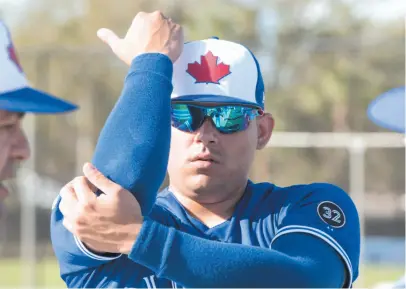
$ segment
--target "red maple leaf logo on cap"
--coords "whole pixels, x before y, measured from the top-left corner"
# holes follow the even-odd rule
[[[9,57],[11,61],[15,64],[20,72],[23,72],[22,67],[18,59],[13,45],[11,43],[7,48]]]
[[[205,54],[201,56],[201,62],[200,64],[196,61],[193,63],[188,64],[188,69],[186,70],[196,81],[196,83],[210,83],[219,84],[219,80],[230,74],[230,66],[223,63],[217,63],[218,57],[213,55],[214,54],[210,51]]]

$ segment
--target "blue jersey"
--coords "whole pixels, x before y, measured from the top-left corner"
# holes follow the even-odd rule
[[[279,187],[269,183],[252,184],[250,181],[243,196],[239,201],[231,218],[213,228],[209,228],[189,214],[168,189],[160,193],[148,218],[159,226],[170,228],[185,233],[196,239],[198,244],[199,240],[204,239],[214,243],[237,244],[261,248],[271,251],[283,251],[285,246],[300,246],[305,244],[295,243],[304,235],[311,236],[306,246],[314,250],[312,253],[315,257],[326,249],[334,251],[344,264],[347,276],[345,287],[349,287],[358,275],[358,269],[360,249],[360,230],[357,212],[353,203],[346,193],[334,185],[319,183],[286,187]],[[182,275],[176,281],[163,278],[162,268],[169,266],[177,266],[176,262],[181,262],[175,259],[173,264],[159,248],[149,248],[148,253],[139,248],[133,257],[125,255],[99,255],[90,251],[62,225],[63,217],[58,208],[58,201],[52,212],[52,224],[51,228],[53,245],[61,268],[61,276],[69,287],[159,288],[182,288]],[[153,240],[152,227],[140,237],[145,242],[156,243],[156,246],[165,247],[167,241]],[[155,258],[167,259],[158,261],[160,267],[158,276],[152,265],[148,264]],[[260,278],[276,278],[270,273]],[[171,250],[177,250],[176,245],[171,244]],[[282,279],[289,276],[275,276]],[[159,232],[154,238],[160,238]],[[209,254],[208,258],[217,258]],[[255,283],[250,287],[256,287]]]

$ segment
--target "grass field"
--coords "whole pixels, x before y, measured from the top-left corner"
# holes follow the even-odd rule
[[[362,287],[366,288],[370,288],[379,283],[399,279],[404,273],[404,268],[400,267],[378,266],[369,265],[364,267],[363,266],[362,277],[364,283]],[[50,259],[37,264],[37,288],[66,288],[60,279],[58,266],[54,260]],[[18,288],[22,286],[20,268],[21,270],[20,261],[18,260],[0,260],[0,288]],[[358,287],[362,284],[356,283],[353,287]]]

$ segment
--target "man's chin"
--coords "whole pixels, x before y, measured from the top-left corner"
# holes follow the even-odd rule
[[[0,200],[0,224],[3,218],[4,219],[6,217],[7,213],[7,209],[4,201],[2,200]]]
[[[4,202],[7,197],[9,193],[8,189],[1,183],[0,184],[0,220],[5,214],[5,207]]]
[[[213,189],[212,188],[217,186],[220,181],[221,184],[221,180],[216,176],[212,175],[201,174],[200,174],[193,176],[193,181],[192,179],[191,184],[193,188],[196,192],[203,192],[209,190]]]
[[[5,209],[4,203],[2,202],[0,202],[0,221],[3,219],[6,214]]]

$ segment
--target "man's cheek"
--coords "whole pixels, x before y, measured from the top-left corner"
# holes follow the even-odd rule
[[[0,153],[0,157],[8,152],[10,145],[10,139],[5,138],[7,137],[1,137],[0,135],[0,149],[1,147]]]
[[[7,159],[9,153],[10,145],[9,141],[5,140],[0,137],[0,171],[1,171]]]

